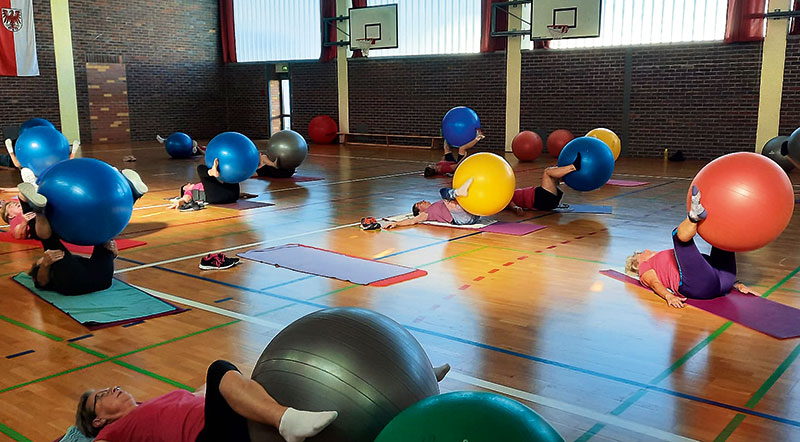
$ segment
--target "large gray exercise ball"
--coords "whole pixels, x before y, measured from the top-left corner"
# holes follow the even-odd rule
[[[789,137],[783,136],[776,136],[768,141],[764,146],[761,153],[776,162],[784,171],[789,172],[794,168],[794,164],[782,153],[782,149],[783,144],[788,142]],[[783,151],[786,151],[785,147]]]
[[[786,148],[782,153],[788,156],[796,162],[800,163],[800,128],[797,128],[788,138]]]
[[[283,330],[269,343],[256,364],[252,376],[278,403],[298,409],[316,411],[334,410],[339,412],[338,418],[318,435],[306,440],[310,442],[373,442],[382,429],[399,413],[422,399],[439,393],[438,385],[429,359],[420,344],[403,326],[391,319],[374,311],[358,308],[332,308],[318,311],[298,319]],[[250,422],[250,433],[252,442],[282,442],[283,440],[275,429],[265,425]]]
[[[304,160],[308,153],[308,146],[304,138],[296,132],[287,129],[276,133],[269,139],[267,150],[267,155],[272,161],[276,161],[280,169],[293,169],[298,167]]]

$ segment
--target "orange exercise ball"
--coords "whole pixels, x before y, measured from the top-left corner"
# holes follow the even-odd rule
[[[543,143],[541,138],[537,133],[530,131],[522,131],[513,138],[512,145],[512,152],[521,162],[533,161],[541,155],[543,148]]]
[[[698,224],[698,232],[702,238],[712,245],[720,249],[737,252],[750,251],[763,247],[778,237],[791,220],[794,204],[794,196],[791,183],[787,175],[775,162],[764,156],[751,152],[738,152],[725,155],[712,161],[702,168],[694,178],[687,194],[687,212],[690,207],[692,186],[697,186],[701,194],[701,203],[707,211],[707,218]]]
[[[511,200],[516,186],[515,176],[511,167],[504,158],[492,153],[481,152],[469,156],[460,162],[453,176],[453,188],[458,188],[470,178],[474,178],[466,197],[457,197],[457,200],[464,210],[472,214],[482,216],[491,216],[503,210]]]
[[[613,155],[615,161],[617,160],[620,154],[621,150],[621,140],[614,132],[609,129],[603,128],[597,128],[588,132],[586,136],[595,138],[599,139],[605,143],[610,148]]]
[[[569,131],[565,129],[559,129],[552,132],[548,137],[546,142],[547,150],[554,158],[558,158],[561,151],[565,145],[576,137]]]

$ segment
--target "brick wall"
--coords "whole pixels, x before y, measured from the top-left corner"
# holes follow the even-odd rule
[[[800,127],[800,36],[790,36],[787,43],[785,67],[781,113],[781,122],[779,134],[787,136]]]
[[[290,64],[289,69],[291,89],[292,129],[309,139],[308,126],[311,119],[317,115],[326,114],[332,117],[338,123],[338,98],[336,66],[336,61],[329,62],[299,62]],[[349,92],[353,93],[352,85]],[[351,128],[353,118],[351,114]]]
[[[34,77],[0,77],[0,132],[3,126],[9,126],[18,125],[31,118],[38,117],[46,118],[52,122],[60,129],[60,122],[54,52],[50,5],[50,1],[34,1],[34,23],[36,34],[37,52],[40,76]],[[4,140],[6,135],[0,134]]]
[[[225,81],[223,94],[227,111],[226,120],[227,130],[239,132],[253,138],[261,139],[269,137],[270,113],[268,91],[268,82],[274,69],[272,65],[261,63],[246,64],[229,64],[225,66]]]

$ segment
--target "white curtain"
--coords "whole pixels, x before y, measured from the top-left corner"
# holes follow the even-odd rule
[[[368,0],[368,6],[398,4],[398,48],[369,51],[369,57],[441,54],[478,53],[480,49],[480,36],[481,0]]]
[[[321,50],[321,21],[319,0],[233,0],[237,62],[306,60],[319,58]]]

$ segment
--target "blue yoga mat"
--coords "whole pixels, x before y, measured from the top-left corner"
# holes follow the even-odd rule
[[[612,206],[602,206],[583,204],[568,204],[563,206],[560,206],[553,211],[563,213],[576,213],[599,214],[612,214]]]
[[[67,296],[54,292],[36,288],[30,276],[24,272],[13,277],[15,281],[91,330],[129,323],[151,318],[186,311],[117,279],[112,279],[112,286],[108,289],[83,295],[73,296]]]

